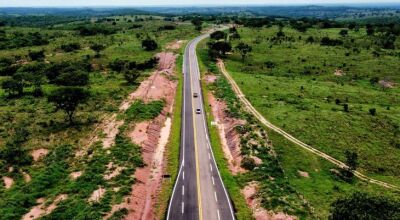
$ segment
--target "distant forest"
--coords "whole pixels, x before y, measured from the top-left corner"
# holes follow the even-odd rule
[[[339,21],[352,21],[360,23],[393,23],[400,22],[400,4],[388,5],[374,6],[317,6],[313,5],[307,6],[241,6],[219,7],[144,7],[132,8],[126,7],[104,8],[33,8],[0,8],[0,26],[4,25],[13,26],[47,26],[71,22],[81,20],[88,20],[94,17],[103,17],[121,15],[161,15],[166,17],[192,15],[238,17],[272,17],[295,18],[305,18],[303,17],[322,19],[327,19]]]

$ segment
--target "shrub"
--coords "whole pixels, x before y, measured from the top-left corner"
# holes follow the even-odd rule
[[[377,115],[376,114],[376,109],[375,108],[371,108],[370,110],[369,108],[369,114],[373,116]]]
[[[320,42],[321,46],[336,46],[343,45],[343,41],[335,39],[331,39],[328,37],[323,37]]]
[[[247,170],[253,170],[256,166],[255,160],[253,158],[249,157],[244,157],[241,162],[241,167]]]
[[[218,40],[227,38],[226,37],[226,33],[222,31],[216,31],[210,34],[210,38],[213,39]]]
[[[41,50],[39,51],[29,51],[28,55],[31,60],[34,61],[43,60],[45,56],[44,51],[45,50]]]
[[[158,47],[158,45],[155,40],[148,38],[142,41],[142,48],[143,48],[147,51],[152,51],[157,49]]]
[[[124,77],[126,81],[130,84],[135,84],[137,79],[138,79],[139,76],[140,78],[140,72],[137,70],[128,70],[124,71]]]
[[[147,120],[150,120],[158,116],[161,112],[165,105],[164,101],[159,100],[150,102],[150,103],[145,104],[142,100],[139,100],[134,103],[131,106],[126,112],[127,119],[130,121],[135,121],[135,122]]]
[[[336,201],[331,204],[331,212],[330,219],[335,220],[343,220],[366,219],[378,219],[382,220],[397,219],[400,217],[400,202],[396,200],[390,199],[381,195],[371,195],[364,192],[356,192],[346,197],[337,199]]]
[[[79,50],[81,47],[79,43],[68,43],[70,44],[65,44],[61,45],[61,49],[66,52],[71,52],[77,50]]]

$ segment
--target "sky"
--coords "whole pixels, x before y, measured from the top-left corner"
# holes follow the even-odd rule
[[[32,7],[48,6],[52,7],[57,6],[66,6],[70,7],[79,6],[156,6],[165,5],[176,6],[180,5],[184,6],[209,5],[250,5],[254,4],[275,5],[285,5],[324,4],[345,4],[372,3],[379,4],[383,0],[217,0],[219,1],[211,0],[143,0],[0,0],[0,7],[10,7],[14,6],[21,7]],[[384,2],[400,3],[400,0],[388,0]]]

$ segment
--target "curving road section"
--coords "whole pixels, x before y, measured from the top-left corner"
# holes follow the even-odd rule
[[[182,123],[180,162],[180,168],[170,201],[167,214],[167,220],[222,220],[235,219],[234,213],[230,199],[220,176],[211,147],[209,138],[206,118],[204,112],[200,80],[201,78],[196,52],[196,47],[199,42],[210,35],[206,34],[198,37],[189,42],[185,49],[183,65],[184,84],[183,88]],[[195,92],[198,96],[194,97]],[[200,112],[196,111],[200,108]]]

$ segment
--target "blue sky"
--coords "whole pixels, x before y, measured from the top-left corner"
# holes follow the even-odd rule
[[[166,5],[238,5],[261,4],[271,5],[294,4],[345,4],[372,3],[379,4],[380,0],[220,0],[218,1],[212,0],[147,0],[0,0],[0,7],[19,6],[23,7],[24,6],[93,6],[143,6]],[[400,0],[388,0],[387,2],[393,2],[400,3]]]

